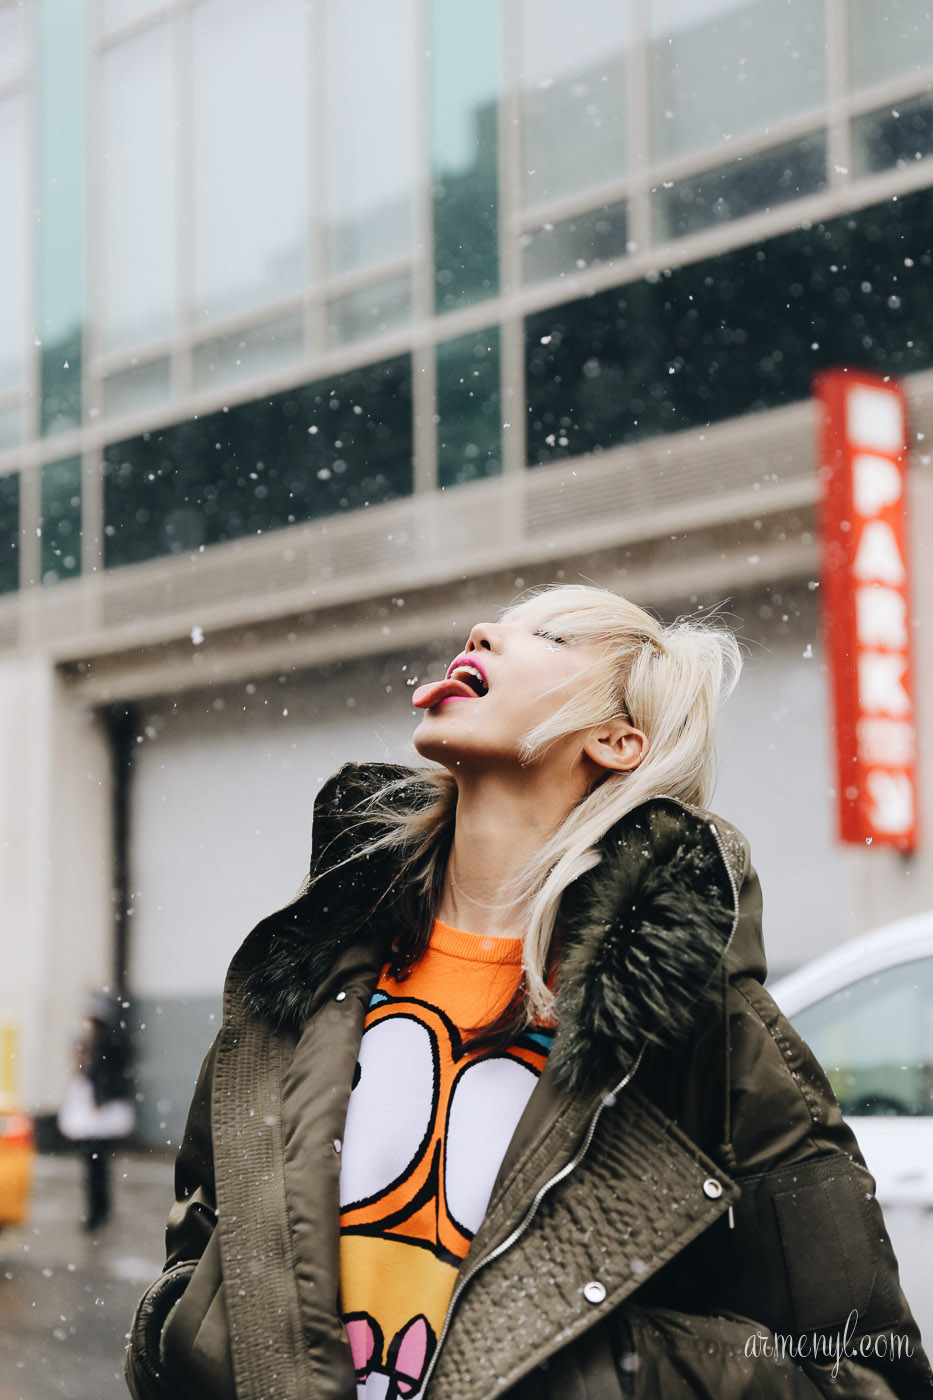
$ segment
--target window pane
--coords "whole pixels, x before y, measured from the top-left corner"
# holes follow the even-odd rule
[[[522,0],[520,69],[524,202],[533,204],[618,178],[626,169],[626,76],[631,8],[620,0],[578,0],[571,6],[564,0]]]
[[[0,594],[15,591],[19,588],[20,478],[18,472],[0,477]]]
[[[500,85],[500,8],[497,0],[475,0],[469,5],[450,4],[448,0],[432,0],[431,72],[432,76],[432,155],[436,310],[444,311],[494,295],[498,289],[498,155],[497,102]]]
[[[408,254],[414,243],[414,191],[417,180],[415,102],[417,87],[415,64],[421,58],[416,44],[414,0],[395,0],[390,6],[383,0],[326,0],[324,15],[325,36],[327,253],[332,272],[362,267]]]
[[[895,166],[901,170],[933,154],[933,100],[928,94],[857,117],[853,122],[853,163],[857,174],[868,174]]]
[[[668,185],[655,191],[655,229],[657,238],[679,237],[814,193],[826,186],[825,136],[821,133]]]
[[[875,976],[858,981],[793,1017],[794,1024],[825,1069],[844,1114],[880,1114],[933,1115],[933,960],[925,959],[886,969]]]
[[[295,313],[258,327],[254,327],[206,342],[194,350],[194,380],[198,389],[249,378],[295,362],[303,353],[303,319],[301,313]]]
[[[191,12],[193,133],[194,293],[196,315],[204,319],[230,314],[300,292],[305,276],[305,243],[308,214],[308,46],[302,0],[203,0]]]
[[[23,440],[25,415],[22,407],[18,405],[11,408],[0,409],[0,450],[4,450],[18,445]]]
[[[24,3],[6,4],[0,8],[0,84],[5,84],[16,79],[26,68],[28,50],[27,39],[32,18],[28,1]]]
[[[164,358],[135,366],[108,376],[103,380],[104,412],[106,417],[115,417],[139,411],[167,402],[171,393],[171,371],[169,358]]]
[[[438,481],[441,488],[500,473],[501,469],[500,367],[498,326],[442,343],[437,346]]]
[[[105,566],[111,567],[237,538],[407,495],[412,491],[411,367],[409,357],[400,357],[195,420],[106,447],[104,464]]]
[[[928,0],[849,0],[844,8],[849,26],[851,80],[853,87],[859,88],[904,75],[909,75],[933,64],[933,17]]]
[[[86,277],[86,62],[85,5],[68,0],[43,0],[37,9],[39,42],[37,95],[38,157],[37,285],[39,301],[39,334],[42,343],[41,426],[44,435],[79,427],[83,416],[81,390]]]
[[[653,150],[658,157],[679,155],[712,146],[813,108],[826,98],[824,6],[806,0],[672,0],[650,0],[650,70]]]
[[[97,0],[100,28],[105,30],[134,20],[165,4],[165,0]]]
[[[104,349],[118,349],[166,335],[173,329],[176,286],[176,235],[175,104],[172,24],[161,24],[138,37],[105,50],[101,58],[100,106],[101,204],[99,230],[100,332]]]
[[[554,223],[548,222],[522,236],[524,277],[528,281],[537,281],[596,266],[623,256],[626,251],[627,229],[627,209],[625,201],[606,206]]]
[[[374,285],[333,300],[328,307],[328,339],[331,344],[349,343],[385,333],[409,322],[411,318],[411,276],[405,276]]]
[[[26,128],[26,102],[22,94],[8,98],[0,104],[0,189],[3,193],[3,213],[0,221],[0,389],[19,387],[27,378],[26,348],[28,320],[30,309],[24,272],[27,262]]]
[[[924,231],[933,226],[933,191],[927,188],[882,204],[766,240],[741,247],[534,314],[526,320],[527,443],[529,464],[544,463],[809,398],[813,372],[841,363],[896,375],[933,368],[933,257]]]
[[[44,464],[41,470],[41,578],[44,585],[79,575],[81,568],[81,457],[74,456],[54,463]]]

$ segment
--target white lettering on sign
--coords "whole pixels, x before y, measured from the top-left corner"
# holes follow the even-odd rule
[[[903,478],[898,466],[889,458],[863,453],[854,455],[852,467],[854,500],[856,511],[862,516],[871,517],[898,500],[903,494]]]
[[[823,490],[821,524],[825,539],[823,594],[834,700],[839,828],[843,841],[895,846],[906,853],[917,848],[917,749],[911,659],[912,624],[908,592],[909,551],[907,537],[907,411],[902,386],[893,378],[842,367],[819,374],[815,391],[821,407],[820,474]]]
[[[903,684],[907,668],[907,659],[904,655],[895,653],[864,652],[858,655],[858,691],[860,704],[863,710],[870,713],[882,713],[897,717],[911,715],[911,698]]]
[[[865,525],[860,538],[853,567],[854,575],[863,582],[874,581],[894,585],[903,584],[906,580],[906,571],[893,530],[884,520],[873,520]]]
[[[881,769],[871,769],[866,776],[866,787],[872,804],[870,818],[876,830],[891,835],[908,832],[913,828],[915,818],[913,788],[909,774],[902,772],[892,772]]]
[[[874,449],[894,456],[902,449],[904,437],[904,416],[899,395],[889,390],[861,385],[853,385],[846,396],[846,436],[855,449]]]
[[[916,755],[916,738],[913,724],[905,720],[877,717],[861,716],[857,723],[857,740],[859,756],[866,764],[906,768],[914,762]]]
[[[903,594],[895,589],[877,585],[859,587],[856,592],[856,630],[858,643],[863,646],[890,649],[906,648],[909,640],[907,602]]]

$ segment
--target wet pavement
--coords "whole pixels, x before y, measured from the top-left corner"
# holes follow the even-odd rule
[[[171,1159],[120,1153],[113,1164],[114,1210],[110,1221],[91,1236],[79,1225],[83,1196],[82,1163],[75,1157],[38,1157],[30,1218],[25,1226],[0,1232],[0,1400],[128,1400],[122,1371],[125,1339],[137,1297],[161,1269],[164,1223],[172,1197],[172,1164]]]

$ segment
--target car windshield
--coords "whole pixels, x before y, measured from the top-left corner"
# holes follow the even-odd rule
[[[792,1016],[794,1025],[820,1060],[843,1110],[848,1115],[933,1115],[933,957],[896,965],[859,980]]]

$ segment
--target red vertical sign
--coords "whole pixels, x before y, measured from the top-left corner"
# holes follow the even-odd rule
[[[813,390],[822,411],[820,447],[823,621],[831,674],[835,723],[839,828],[843,842],[880,842],[910,853],[917,840],[917,780],[908,578],[906,477],[907,443],[906,411],[903,393],[894,379],[839,368],[817,376]]]

